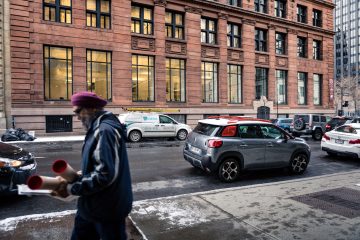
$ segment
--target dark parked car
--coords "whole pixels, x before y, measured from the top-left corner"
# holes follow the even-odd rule
[[[343,125],[352,121],[352,119],[351,117],[337,116],[335,117],[334,117],[326,124],[325,129],[326,127],[326,132],[330,131],[339,126]]]
[[[33,175],[36,171],[37,164],[33,155],[19,147],[4,143],[0,141],[0,196],[8,195],[17,194],[17,184],[25,184],[29,176]]]
[[[216,172],[221,181],[228,182],[232,182],[236,180],[242,171],[253,169],[288,168],[292,174],[302,174],[306,169],[310,159],[310,147],[303,139],[293,137],[285,131],[269,122],[264,120],[236,117],[220,117],[217,119],[210,119],[200,120],[194,130],[189,134],[184,147],[183,153],[185,160],[195,167],[210,172]]]

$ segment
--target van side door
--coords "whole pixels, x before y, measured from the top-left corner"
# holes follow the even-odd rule
[[[168,117],[163,115],[159,115],[159,134],[163,137],[175,137],[176,135],[176,131],[175,133],[176,128],[176,124],[172,119]]]

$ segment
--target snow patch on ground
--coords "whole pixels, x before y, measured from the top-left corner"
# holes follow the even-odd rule
[[[35,214],[23,216],[7,218],[2,220],[0,220],[0,231],[10,231],[14,230],[19,222],[32,220],[38,220],[49,219],[49,222],[59,221],[55,218],[58,218],[73,214],[77,211],[73,210],[66,210],[68,211],[57,212],[42,214]]]
[[[168,229],[172,228],[172,226],[177,228],[191,226],[197,224],[204,223],[209,221],[206,214],[199,210],[196,205],[182,204],[178,202],[167,199],[169,200],[162,201],[155,203],[153,202],[151,206],[147,205],[138,205],[135,201],[133,212],[133,214],[156,216],[159,220],[164,222],[169,225]]]

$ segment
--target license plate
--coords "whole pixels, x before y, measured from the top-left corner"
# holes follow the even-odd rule
[[[190,151],[191,151],[197,154],[201,154],[201,149],[191,146],[190,145],[190,149],[189,147]]]
[[[335,143],[342,144],[344,144],[344,140],[336,139],[335,138]]]

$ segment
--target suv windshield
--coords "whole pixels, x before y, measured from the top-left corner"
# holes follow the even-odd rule
[[[309,123],[309,115],[295,115],[294,120],[295,121],[298,119],[302,119],[307,123]]]
[[[206,124],[202,123],[198,123],[198,124],[193,131],[194,132],[205,135],[210,136],[218,126],[214,125]]]

